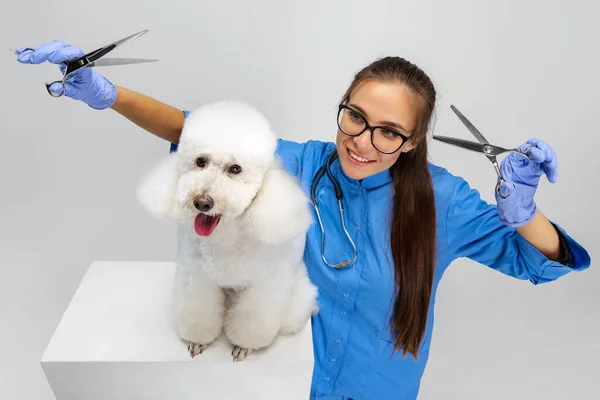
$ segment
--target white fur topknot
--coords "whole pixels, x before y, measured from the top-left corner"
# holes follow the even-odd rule
[[[270,125],[269,121],[259,112],[245,103],[233,101],[223,101],[205,105],[189,115],[184,126],[178,147],[182,152],[198,151],[207,147],[213,152],[217,152],[249,156],[268,163],[273,161],[277,142],[277,138]]]
[[[317,289],[309,280],[303,258],[306,233],[312,221],[307,197],[293,177],[283,170],[275,156],[277,139],[266,118],[251,106],[238,102],[220,102],[203,106],[189,115],[185,122],[177,151],[169,154],[144,175],[137,189],[138,200],[144,208],[157,217],[170,219],[178,222],[178,252],[175,284],[173,296],[173,312],[178,333],[188,343],[191,356],[199,354],[224,330],[231,343],[236,347],[234,359],[243,359],[251,350],[268,346],[279,333],[291,334],[299,331],[317,309]],[[214,199],[214,205],[207,215],[220,216],[219,222],[211,236],[199,236],[194,229],[194,221],[199,212],[193,204],[198,195]],[[231,173],[233,166],[241,168],[241,173]]]

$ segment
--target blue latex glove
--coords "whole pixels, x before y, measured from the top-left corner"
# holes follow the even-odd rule
[[[116,99],[116,88],[110,81],[94,72],[91,67],[85,67],[69,75],[65,81],[66,91],[65,95],[73,99],[82,101],[95,109],[101,110],[110,107]],[[58,65],[63,75],[66,68],[65,62],[84,55],[84,52],[79,48],[56,40],[50,43],[46,43],[41,45],[34,50],[27,49],[23,47],[16,49],[18,54],[17,60],[22,63],[29,64],[38,64],[47,61]],[[50,87],[50,91],[57,94],[62,94],[64,88],[59,83],[55,83]]]
[[[556,154],[548,144],[541,140],[533,138],[518,147],[517,150],[524,152],[530,147],[528,154],[532,161],[520,155],[512,153],[503,160],[500,165],[500,172],[506,181],[499,188],[500,195],[505,197],[511,195],[507,198],[502,198],[496,193],[495,195],[498,207],[499,218],[506,226],[515,227],[525,225],[536,215],[536,204],[534,200],[534,196],[541,176],[545,174],[551,183],[555,183],[558,177],[557,160]]]

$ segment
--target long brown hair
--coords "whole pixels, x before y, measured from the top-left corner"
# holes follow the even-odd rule
[[[367,80],[403,84],[413,95],[413,103],[415,107],[416,125],[410,140],[416,145],[413,149],[400,155],[396,162],[390,169],[394,193],[390,238],[391,250],[394,263],[395,285],[395,295],[393,313],[390,319],[391,330],[395,340],[394,353],[403,347],[403,356],[410,352],[416,358],[426,327],[427,317],[433,284],[436,248],[436,221],[433,188],[428,168],[426,133],[429,127],[436,101],[436,91],[430,79],[419,67],[400,57],[385,57],[375,61],[357,73],[343,98],[348,99],[357,86]]]

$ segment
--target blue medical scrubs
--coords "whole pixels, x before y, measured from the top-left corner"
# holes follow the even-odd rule
[[[428,359],[434,319],[434,306],[437,288],[445,270],[454,259],[466,257],[510,276],[537,284],[552,281],[572,271],[580,271],[589,267],[591,260],[586,250],[557,225],[563,244],[568,247],[569,258],[562,263],[550,261],[512,228],[507,227],[499,221],[495,205],[488,204],[462,179],[435,165],[429,165],[434,188],[437,223],[437,248],[435,274],[425,336],[416,360],[409,354],[402,356],[402,351],[392,354],[394,341],[389,329],[394,296],[394,270],[389,244],[389,237],[393,191],[390,174],[387,170],[359,181],[346,176],[337,158],[331,166],[331,171],[341,186],[344,196],[344,215],[347,229],[358,249],[358,256],[353,266],[337,270],[325,265],[321,253],[321,229],[317,222],[312,225],[306,237],[307,244],[304,257],[311,279],[319,289],[319,312],[312,320],[314,363],[311,400],[374,399],[413,400],[417,398],[422,375]],[[286,170],[297,178],[308,196],[314,175],[335,148],[335,144],[317,141],[298,143],[279,139],[277,152]],[[329,179],[325,174],[317,188],[317,199],[325,230],[325,257],[331,263],[353,258],[354,252],[343,231],[337,202]]]

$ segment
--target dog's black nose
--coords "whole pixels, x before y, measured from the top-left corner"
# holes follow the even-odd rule
[[[208,196],[202,195],[204,196],[196,196],[194,199],[193,203],[196,209],[197,209],[202,212],[206,212],[212,209],[214,205],[214,202],[212,198]]]

